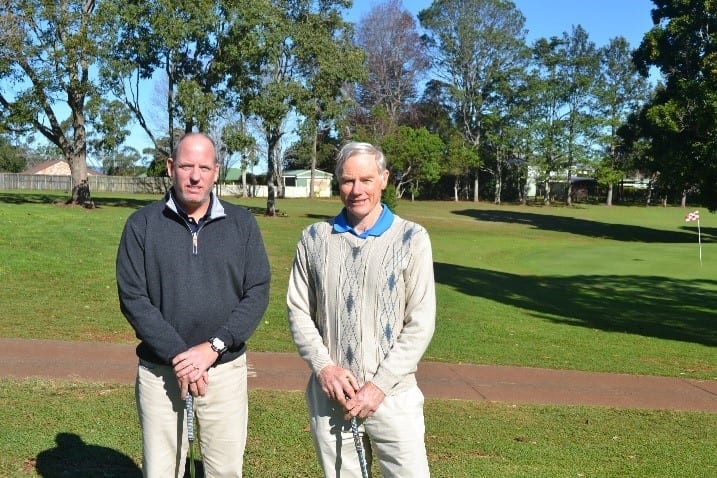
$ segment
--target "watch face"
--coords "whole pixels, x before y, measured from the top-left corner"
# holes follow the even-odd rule
[[[217,348],[217,349],[222,350],[225,348],[225,345],[223,341],[222,340],[218,338],[214,338],[212,341],[212,345]]]

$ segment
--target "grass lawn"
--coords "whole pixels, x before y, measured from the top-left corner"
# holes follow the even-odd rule
[[[717,476],[717,414],[622,410],[586,407],[518,406],[507,404],[427,400],[426,405],[427,446],[432,475],[439,478],[564,477],[624,477],[705,478]],[[0,380],[0,399],[13,405],[0,407],[0,477],[93,477],[140,478],[141,442],[131,386],[28,380]],[[245,476],[259,478],[320,477],[307,422],[303,394],[253,390],[250,395],[250,420],[245,462]]]
[[[703,210],[701,224],[702,262],[700,266],[696,224],[683,221],[686,211],[680,208],[579,206],[575,207],[499,206],[484,203],[400,202],[396,213],[423,224],[431,233],[437,284],[438,308],[437,329],[425,360],[514,365],[717,379],[715,348],[717,344],[717,218]],[[116,248],[126,217],[154,197],[94,195],[99,208],[91,210],[52,204],[64,196],[0,191],[0,220],[6,232],[0,236],[0,310],[0,336],[94,341],[135,342],[132,331],[119,311],[114,273]],[[286,323],[285,291],[295,246],[303,226],[336,213],[341,205],[337,200],[278,200],[280,217],[269,218],[257,214],[270,258],[273,275],[271,301],[267,312],[249,347],[258,351],[294,351]],[[261,212],[266,204],[264,199],[231,200]]]
[[[438,307],[437,330],[425,359],[434,360],[717,379],[717,258],[717,218],[701,210],[702,261],[700,265],[696,223],[683,221],[686,209],[588,206],[555,207],[400,201],[397,214],[423,224],[431,234],[437,284]],[[426,406],[428,450],[434,477],[717,477],[717,414],[622,410],[582,407],[554,407],[428,400]],[[61,194],[0,191],[0,282],[0,336],[133,343],[134,335],[119,311],[113,270],[116,248],[124,222],[133,211],[157,197],[95,194],[96,210],[55,205]],[[0,408],[0,476],[138,476],[140,444],[132,387],[33,380],[0,380],[0,396],[6,405]],[[253,391],[250,400],[250,425],[245,474],[252,477],[318,477],[301,394]],[[264,199],[231,199],[255,210],[269,253],[273,273],[271,304],[249,347],[257,351],[294,351],[286,325],[284,296],[294,249],[302,227],[337,213],[339,200],[278,200],[279,218],[263,217]],[[95,464],[108,463],[100,472]]]

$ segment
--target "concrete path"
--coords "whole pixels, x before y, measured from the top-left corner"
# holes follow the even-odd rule
[[[555,370],[534,368],[422,362],[419,366],[418,381],[425,396],[429,398],[472,400],[521,404],[585,405],[618,408],[666,409],[717,413],[717,380],[698,380],[674,378]],[[132,345],[44,340],[0,339],[0,377],[44,377],[61,379],[127,383],[134,383],[137,362]],[[303,390],[308,377],[308,368],[295,353],[267,353],[250,351],[247,356],[250,370],[249,386],[253,389]]]

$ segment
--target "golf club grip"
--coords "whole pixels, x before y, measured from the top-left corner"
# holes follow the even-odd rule
[[[187,429],[188,439],[190,443],[194,441],[194,420],[193,399],[192,395],[188,393],[185,399],[185,405],[187,421]]]

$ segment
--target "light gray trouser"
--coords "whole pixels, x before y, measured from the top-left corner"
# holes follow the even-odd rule
[[[206,478],[242,477],[243,457],[247,434],[248,407],[246,354],[228,363],[210,368],[206,396],[194,398],[195,415],[198,425],[194,432],[199,444]],[[177,380],[171,367],[139,360],[136,382],[136,397],[143,442],[143,474],[147,478],[183,477],[188,448],[185,407],[184,401],[180,400]]]
[[[424,440],[425,429],[423,411],[424,397],[419,388],[415,386],[395,395],[387,396],[374,415],[365,420],[359,428],[363,441],[363,446],[369,469],[375,452],[382,478],[426,478],[430,476]],[[349,422],[343,419],[344,410],[336,401],[328,400],[317,380],[313,374],[307,387],[306,395],[310,416],[310,427],[319,460],[326,478],[361,478],[361,470]]]

